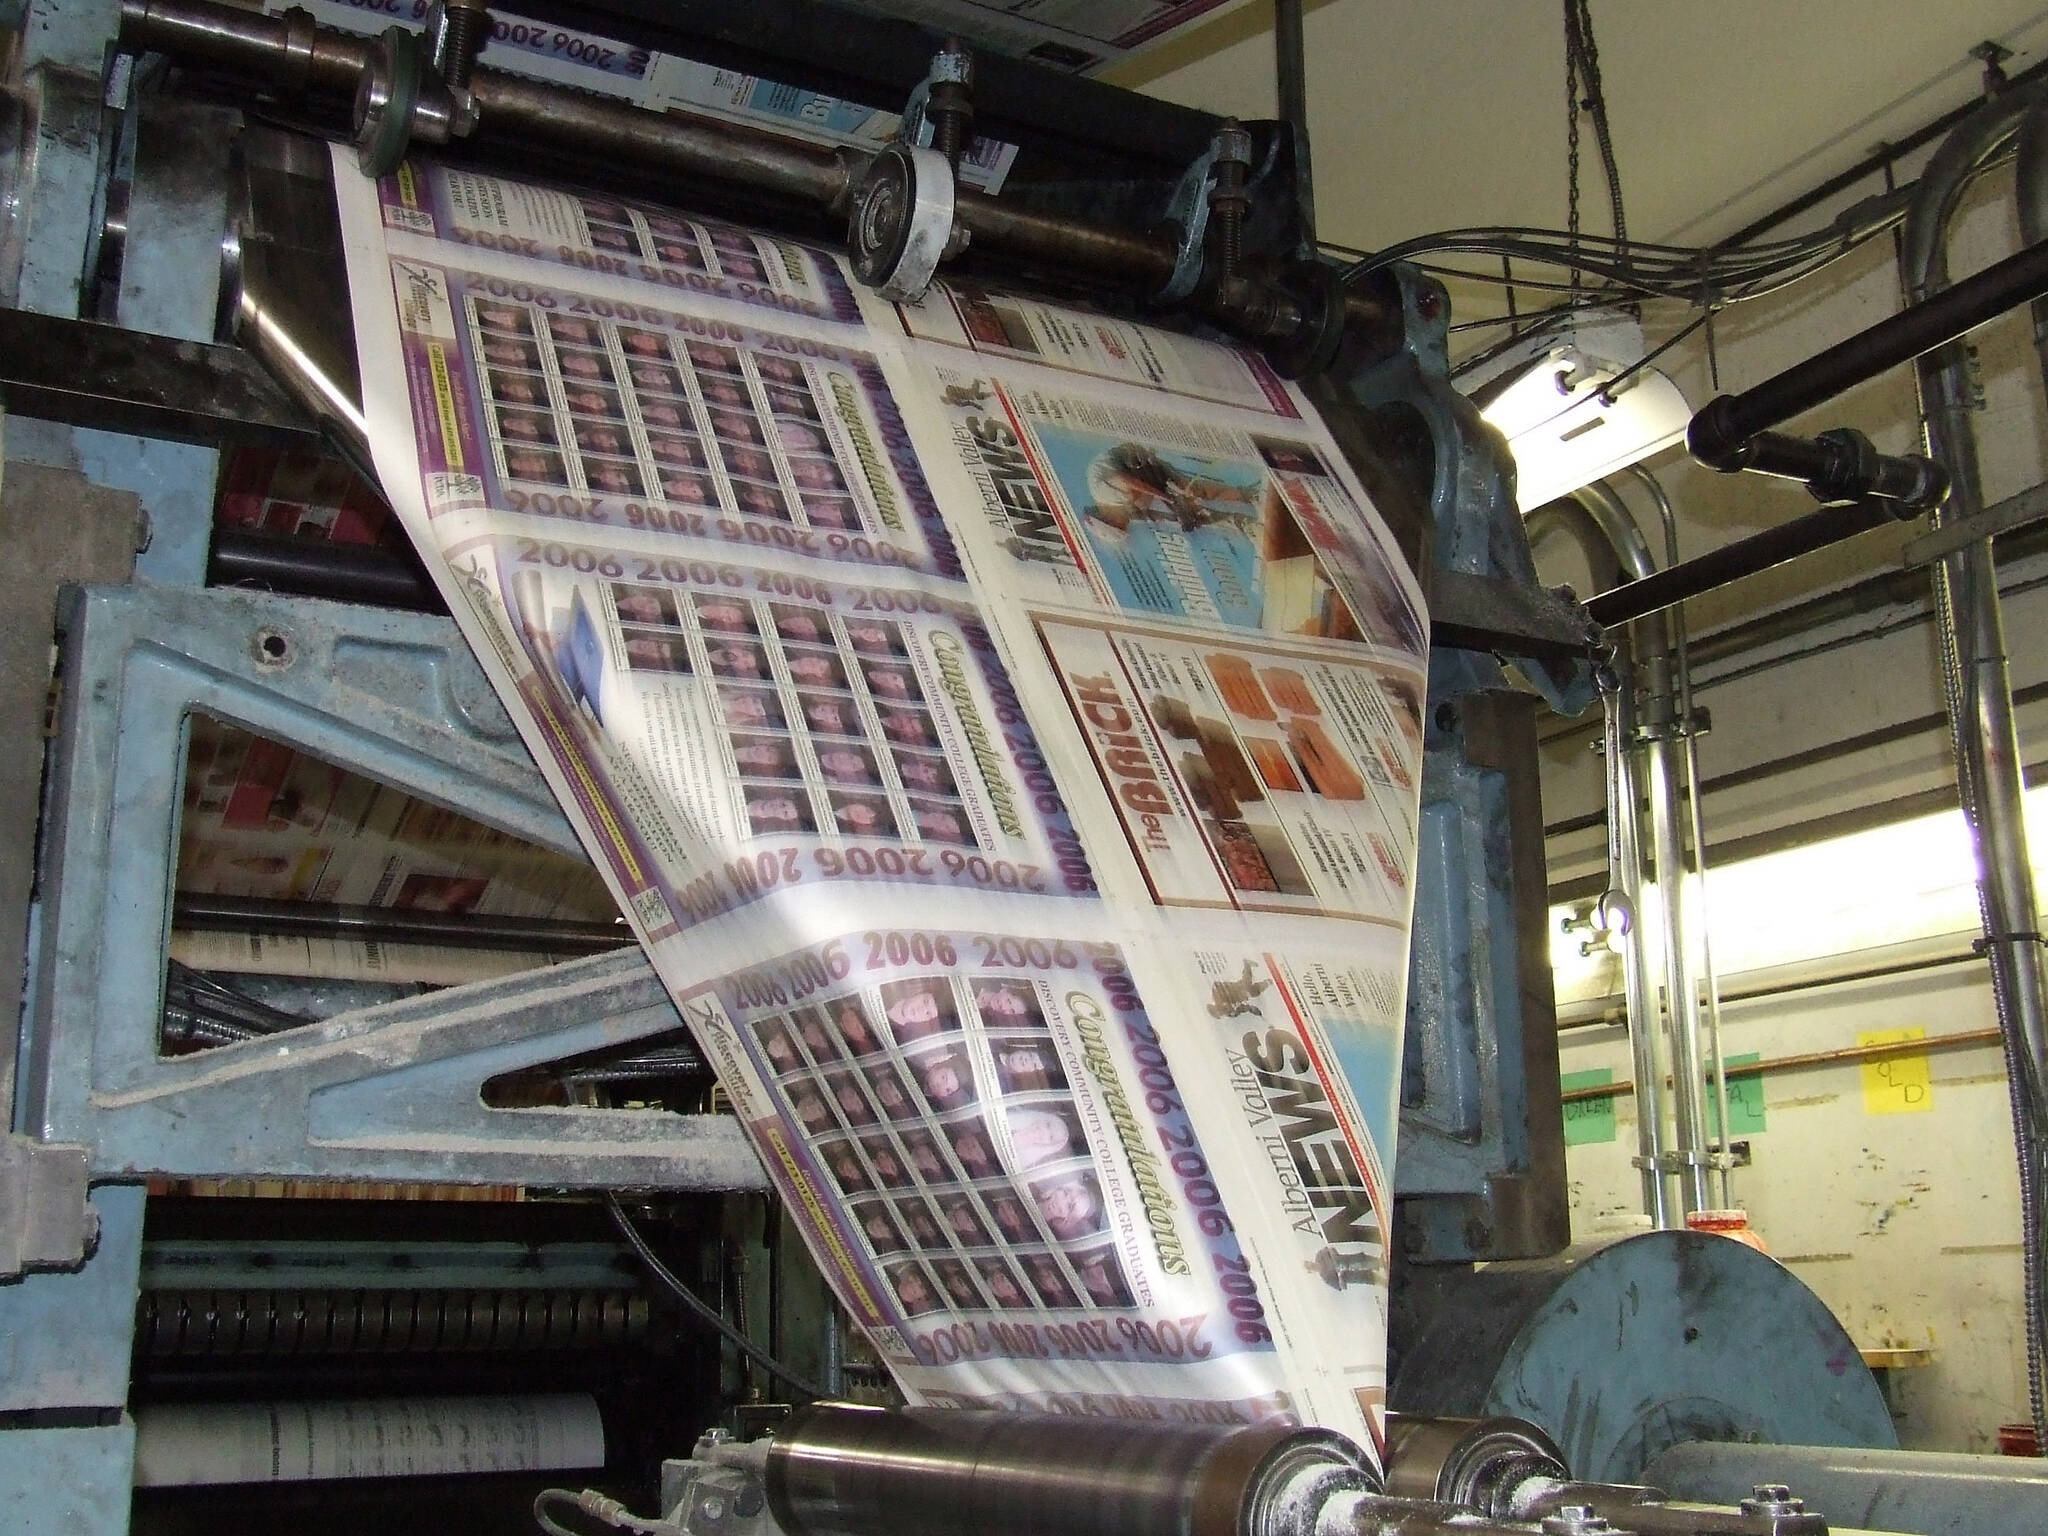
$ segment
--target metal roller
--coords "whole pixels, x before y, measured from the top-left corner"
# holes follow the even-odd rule
[[[1562,1454],[1547,1434],[1527,1421],[1511,1418],[1422,1417],[1396,1414],[1388,1418],[1386,1493],[1391,1497],[1449,1503],[1473,1509],[1497,1518],[1519,1513],[1517,1496],[1534,1482],[1562,1483],[1569,1475]]]
[[[1370,1488],[1371,1474],[1357,1447],[1338,1434],[1283,1425],[1164,1425],[1048,1415],[923,1409],[895,1412],[830,1404],[811,1409],[777,1437],[766,1456],[765,1488],[774,1519],[789,1536],[955,1536],[962,1530],[982,1536],[1230,1536],[1312,1530],[1314,1512],[1337,1490]]]
[[[639,176],[736,189],[816,214],[845,217],[874,156],[720,120],[679,107],[656,113],[604,97],[487,69],[473,70],[464,89],[463,138],[496,151],[567,156],[601,182],[609,167],[630,166]],[[384,102],[372,119],[391,122],[395,141],[379,152],[400,153],[414,107],[396,113],[377,82],[394,67],[380,45],[288,17],[268,17],[213,0],[122,0],[121,46],[239,77],[255,97],[292,106],[367,98]],[[1207,281],[1191,291],[1195,308],[1245,339],[1268,347],[1289,372],[1326,364],[1348,325],[1364,360],[1398,352],[1405,332],[1398,284],[1389,276],[1345,288],[1329,272],[1309,265]],[[1157,294],[1175,277],[1178,240],[1169,232],[1044,211],[962,188],[954,190],[953,222],[977,249],[1042,272],[1081,277],[1135,297]],[[454,132],[432,113],[432,143]]]
[[[1332,1433],[1283,1425],[1181,1425],[926,1408],[886,1410],[832,1404],[803,1412],[771,1440],[735,1443],[721,1429],[706,1432],[690,1459],[664,1464],[661,1506],[667,1524],[687,1536],[1204,1536],[1827,1536],[1828,1524],[1785,1489],[1759,1490],[1736,1506],[1679,1505],[1645,1486],[1574,1482],[1544,1432],[1516,1419],[1389,1419],[1387,1489],[1379,1492],[1355,1445]]]
[[[431,1290],[377,1289],[316,1291],[292,1290],[152,1290],[142,1295],[137,1314],[137,1351],[151,1358],[321,1356],[373,1353],[496,1353],[575,1349],[619,1345],[647,1337],[651,1312],[646,1298],[626,1291],[589,1289]]]

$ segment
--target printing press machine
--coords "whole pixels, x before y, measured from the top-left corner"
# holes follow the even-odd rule
[[[22,1531],[117,1532],[129,1528],[136,1413],[154,1404],[579,1390],[599,1402],[612,1448],[603,1479],[670,1523],[629,1528],[707,1532],[1467,1532],[1817,1534],[1855,1512],[1803,1507],[1791,1472],[1734,1504],[1677,1504],[1644,1485],[1674,1448],[1737,1442],[1807,1468],[1817,1445],[1878,1454],[1897,1446],[1885,1402],[1839,1323],[1787,1270],[1721,1237],[1661,1231],[1591,1250],[1570,1247],[1535,742],[1538,703],[1576,714],[1612,682],[1607,628],[1785,556],[1786,543],[1608,592],[1592,608],[1538,583],[1504,442],[1448,380],[1449,297],[1437,279],[1398,263],[1349,286],[1315,252],[1289,124],[1228,122],[831,5],[524,0],[519,17],[889,108],[911,126],[890,146],[824,145],[677,108],[665,112],[478,63],[494,17],[463,0],[372,34],[212,0],[37,0],[13,9],[0,256],[5,565],[16,603],[5,641],[0,984],[23,1025],[0,1035],[0,1098],[13,1111],[0,1178],[0,1503]],[[215,525],[220,477],[249,448],[368,463],[324,137],[355,141],[365,165],[388,170],[409,149],[753,221],[847,248],[862,282],[897,295],[959,270],[1251,342],[1315,400],[1425,585],[1433,619],[1424,786],[1398,1159],[1388,1473],[1381,1485],[1342,1439],[1314,1429],[1124,1425],[900,1408],[761,1199],[765,1180],[644,958],[613,929],[227,902],[179,886],[176,827],[191,719],[220,719],[580,863],[579,844],[417,563],[400,547],[313,542]],[[169,1050],[184,981],[165,964],[172,927],[208,927],[549,952],[563,964],[408,995],[310,982],[291,998],[316,1047],[274,1051],[254,1029]],[[772,1389],[722,1416],[742,1386],[642,1277],[589,1195],[629,1191],[669,1257],[850,1405],[776,1411]],[[1848,474],[1859,491],[1797,521],[1809,546],[1853,532],[1842,503],[1924,502],[1935,467],[1771,438],[1800,396],[1718,416],[1723,454],[1796,479]],[[257,1489],[236,1506],[250,1523],[404,1508],[453,1528],[531,1503],[540,1477],[443,1498],[422,1478],[361,1504],[346,1487]],[[568,1116],[490,1086],[560,1071],[587,1067]],[[599,1070],[625,1058],[676,1114],[610,1107]],[[999,194],[956,175],[971,135],[1017,147]],[[389,1199],[403,1187],[555,1190],[560,1198],[461,1203]],[[137,1528],[196,1529],[191,1505],[136,1500]],[[2039,264],[1977,303],[1979,319],[2047,287]],[[568,1518],[612,1523],[624,1507],[589,1493]],[[206,1200],[194,1185],[226,1179],[269,1196]],[[62,655],[46,698],[52,624]]]

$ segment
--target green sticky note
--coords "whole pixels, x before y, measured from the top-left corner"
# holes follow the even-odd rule
[[[1767,1129],[1762,1076],[1761,1071],[1737,1072],[1740,1067],[1761,1061],[1761,1053],[1752,1052],[1724,1057],[1730,1138],[1763,1132]],[[1707,1113],[1711,1139],[1721,1140],[1719,1113],[1710,1076],[1707,1085]]]
[[[1615,1097],[1610,1094],[1565,1102],[1562,1107],[1566,1146],[1611,1142],[1616,1139]],[[1602,1068],[1561,1074],[1561,1089],[1567,1090],[1612,1084],[1614,1078],[1611,1069]]]

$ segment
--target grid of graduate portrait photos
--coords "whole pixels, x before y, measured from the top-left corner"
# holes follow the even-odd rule
[[[486,418],[496,467],[503,481],[536,490],[618,497],[719,516],[734,514],[831,532],[881,533],[864,487],[837,459],[804,363],[794,357],[592,316],[568,316],[509,300],[471,296],[465,308],[486,397]]]
[[[907,1316],[936,1312],[1116,1309],[1133,1305],[1087,1141],[1037,993],[1027,981],[989,976],[933,976],[900,980],[755,1022],[752,1029],[785,1114],[801,1127],[851,1223]]]
[[[592,249],[683,273],[699,273],[763,286],[770,281],[772,255],[752,233],[730,225],[702,222],[627,206],[612,200],[585,196],[578,199]]]
[[[614,582],[608,588],[630,671],[698,675],[708,680],[748,828],[753,834],[831,834],[973,849],[981,843],[941,741],[924,683],[910,661],[904,628],[896,622],[799,603],[680,591],[657,585]]]

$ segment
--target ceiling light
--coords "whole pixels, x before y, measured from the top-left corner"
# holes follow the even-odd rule
[[[1628,364],[1588,354],[1567,343],[1552,348],[1492,394],[1481,414],[1507,437],[1517,468],[1517,502],[1523,514],[1644,459],[1682,439],[1691,414],[1681,390],[1654,367],[1627,373]]]
[[[1648,457],[1682,439],[1691,414],[1682,392],[1662,371],[1640,366],[1646,354],[1641,326],[1624,311],[1586,310],[1563,333],[1550,329],[1495,357],[1460,381],[1487,421],[1506,436],[1517,465],[1517,502],[1523,514]]]

